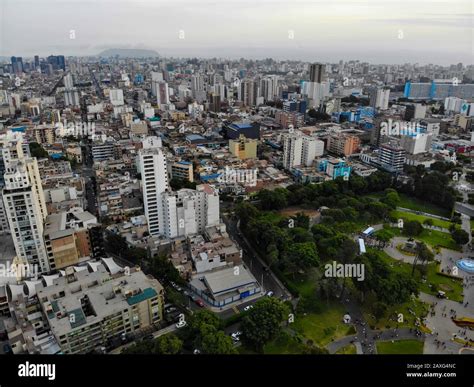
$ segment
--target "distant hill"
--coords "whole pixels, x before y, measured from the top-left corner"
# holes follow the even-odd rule
[[[113,57],[118,56],[124,58],[142,58],[155,57],[159,57],[159,55],[156,51],[152,50],[144,49],[107,49],[98,54],[97,56],[102,57]]]

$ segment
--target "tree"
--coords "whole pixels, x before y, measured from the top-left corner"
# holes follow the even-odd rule
[[[246,227],[249,221],[257,218],[259,214],[259,210],[253,205],[247,202],[242,202],[237,205],[235,209],[236,216],[240,219],[240,224],[242,228]]]
[[[196,334],[202,329],[203,325],[209,325],[219,330],[221,327],[222,322],[215,314],[210,311],[206,310],[202,310],[193,314],[190,319],[189,323],[189,327],[192,332]]]
[[[303,228],[306,230],[310,229],[309,228],[310,223],[310,219],[308,216],[301,212],[300,212],[291,218],[295,220],[295,226],[298,227]]]
[[[173,178],[172,178],[169,183],[172,189],[175,190],[179,190],[183,188],[195,189],[197,185],[195,182],[191,182],[185,179]]]
[[[172,281],[178,283],[183,283],[183,280],[178,271],[167,257],[166,255],[158,255],[151,258],[150,268],[151,274],[155,277],[163,281],[168,282]]]
[[[319,265],[319,259],[314,242],[305,242],[303,243],[294,243],[289,246],[283,257],[283,265],[286,271],[294,275],[297,271],[302,270],[308,269]]]
[[[377,321],[382,317],[383,317],[388,308],[386,304],[382,302],[375,302],[372,306],[372,310],[374,315],[377,320]]]
[[[153,354],[154,352],[154,344],[155,344],[153,340],[145,340],[143,341],[134,343],[134,344],[129,347],[124,349],[122,352],[124,354]]]
[[[227,335],[222,331],[217,331],[214,327],[214,332],[211,328],[202,338],[200,348],[204,353],[209,354],[236,354],[237,351],[233,344],[231,337]]]
[[[181,351],[183,343],[176,335],[172,334],[168,334],[161,336],[156,339],[155,348],[154,346],[155,352],[153,353],[159,354],[170,355],[179,354]]]
[[[281,325],[288,315],[288,309],[280,300],[270,297],[266,297],[254,303],[254,308],[243,318],[241,328],[242,326],[242,339],[248,344],[260,352],[266,343],[275,338],[281,329]]]
[[[109,231],[106,235],[105,242],[105,247],[107,251],[113,254],[118,255],[122,254],[122,253],[128,249],[128,246],[125,239],[121,236],[117,234],[110,232]]]
[[[394,235],[393,232],[387,229],[381,229],[375,233],[375,238],[383,242],[389,242]]]
[[[259,192],[258,197],[260,201],[260,205],[263,210],[279,210],[287,206],[287,198],[286,194],[289,192],[285,189],[281,188],[278,188],[272,191],[264,189]]]
[[[415,220],[410,220],[412,221],[405,221],[403,226],[403,230],[406,235],[411,237],[419,235],[423,230],[423,228],[420,222]]]
[[[434,223],[432,219],[428,218],[429,219],[425,219],[423,222],[424,225],[428,226],[432,227],[430,226],[433,226]]]
[[[128,354],[153,354],[170,355],[179,354],[181,351],[183,343],[178,337],[173,334],[167,334],[162,336],[161,336],[156,339],[146,340],[138,342],[124,350],[123,353]]]
[[[317,121],[327,121],[331,118],[330,115],[327,114],[322,112],[317,111],[313,108],[308,111],[308,116],[315,119]]]
[[[49,156],[48,152],[39,144],[35,142],[30,142],[32,143],[29,143],[30,152],[32,157],[41,158],[48,158]]]
[[[459,245],[464,245],[469,242],[469,234],[465,231],[461,229],[456,229],[451,232],[451,235],[454,241]]]
[[[381,200],[381,202],[382,202],[389,206],[390,208],[395,209],[400,202],[400,198],[398,194],[395,190],[392,189],[391,188]]]
[[[412,274],[413,276],[418,260],[422,261],[423,263],[432,261],[434,259],[434,255],[424,242],[416,242],[416,254],[413,263],[412,270]]]

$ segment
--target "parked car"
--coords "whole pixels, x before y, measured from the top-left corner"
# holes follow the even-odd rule
[[[252,309],[253,307],[253,305],[249,305],[245,307],[244,310],[244,311],[248,311]]]
[[[273,297],[274,293],[273,291],[268,291],[266,294],[266,296],[271,297]]]
[[[240,335],[243,333],[239,331],[236,332],[232,333],[231,336],[234,341],[240,341]]]
[[[198,299],[195,295],[191,294],[188,296],[190,297],[192,301],[196,302],[197,298]]]
[[[200,307],[204,307],[205,306],[202,300],[198,299],[196,301],[195,299],[195,303]]]
[[[175,325],[178,329],[183,327],[187,325],[186,321],[184,320],[179,321],[176,325]]]
[[[182,291],[182,288],[175,283],[176,282],[171,281],[170,283],[173,288],[178,291]]]

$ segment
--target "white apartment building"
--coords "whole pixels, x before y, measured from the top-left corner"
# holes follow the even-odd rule
[[[370,105],[375,108],[383,110],[387,110],[388,108],[390,92],[390,89],[386,88],[375,88],[375,87],[371,89],[369,93],[370,97]]]
[[[119,89],[110,89],[109,92],[109,96],[111,104],[115,106],[119,106],[124,105],[124,99],[123,90]]]
[[[0,144],[3,162],[5,170],[4,177],[3,203],[4,209],[18,258],[32,266],[37,266],[38,272],[43,273],[50,271],[43,236],[43,223],[47,213],[38,165],[36,158],[24,156],[22,144],[23,138],[21,134],[9,132],[0,139]]]
[[[161,147],[161,139],[154,137],[149,137],[142,142],[143,148],[139,151],[137,160],[140,173],[142,178],[144,207],[150,235],[158,235],[163,234],[163,217],[161,201],[161,194],[169,189],[166,157]]]
[[[158,106],[161,107],[161,105],[165,105],[170,103],[169,96],[169,90],[168,83],[164,81],[160,81],[162,82],[154,82],[156,83],[157,101]]]
[[[431,146],[433,135],[432,133],[419,133],[413,136],[407,135],[403,135],[400,140],[400,144],[403,149],[409,154],[414,155],[427,152],[431,149]]]
[[[296,166],[311,166],[315,158],[323,155],[324,151],[324,142],[316,138],[304,135],[301,131],[297,131],[284,136],[283,143],[283,165],[285,169],[290,169]]]
[[[173,238],[190,235],[198,233],[203,233],[207,227],[219,225],[219,196],[217,190],[206,184],[198,185],[196,190],[188,189],[182,189],[176,192],[166,192],[161,195],[161,201],[163,217],[163,235],[169,238]]]

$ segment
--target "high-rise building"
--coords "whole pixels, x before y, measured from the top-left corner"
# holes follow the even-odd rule
[[[400,146],[405,150],[407,154],[415,155],[417,154],[424,153],[430,150],[433,136],[433,133],[418,133],[415,135],[402,135],[400,141]]]
[[[12,72],[15,74],[22,73],[24,70],[23,62],[22,61],[22,57],[18,57],[12,56],[11,59],[12,68]]]
[[[333,134],[329,136],[328,141],[328,151],[337,155],[344,156],[348,156],[356,152],[360,147],[360,138],[356,136],[337,133],[339,134]]]
[[[165,192],[161,194],[161,205],[163,209],[162,228],[161,234],[169,238],[181,237],[204,232],[207,227],[219,225],[219,198],[218,191],[207,184],[196,186],[196,190],[188,189],[182,189],[176,192]]]
[[[371,107],[383,110],[387,110],[389,102],[390,90],[389,88],[381,88],[373,87],[369,89],[370,107],[371,105]]]
[[[66,74],[63,79],[64,85],[67,91],[73,89],[74,85],[73,82],[73,78],[71,74]]]
[[[211,93],[210,96],[209,110],[217,113],[221,111],[221,99],[220,95],[215,93]]]
[[[7,217],[17,256],[24,263],[37,268],[38,272],[42,273],[50,271],[49,263],[43,237],[43,222],[47,215],[45,200],[36,158],[25,156],[22,145],[23,138],[21,133],[7,132],[0,140],[0,144],[5,171],[4,179],[5,185],[3,192],[4,209]]]
[[[404,97],[409,99],[422,100],[420,99],[429,100],[443,100],[448,97],[456,97],[464,99],[471,99],[474,94],[474,84],[463,84],[461,83],[455,84],[450,80],[444,80],[440,81],[434,81],[430,83],[416,83],[408,82],[405,84]]]
[[[404,149],[394,143],[390,143],[388,144],[384,144],[380,147],[379,152],[379,162],[383,168],[391,172],[398,172],[402,171],[405,161],[405,155],[406,153]]]
[[[246,79],[240,85],[239,92],[240,90],[239,100],[242,101],[245,106],[253,107],[257,105],[258,86],[256,80]]]
[[[156,89],[157,95],[157,102],[158,106],[165,105],[170,103],[169,98],[169,90],[168,83],[164,81],[161,81],[156,83],[157,91]]]
[[[66,69],[65,62],[65,58],[63,55],[55,56],[52,55],[47,58],[47,62],[52,65],[53,70],[61,70],[65,71]]]
[[[318,83],[322,83],[325,79],[326,73],[325,69],[325,65],[320,63],[314,63],[310,65],[309,71],[310,81],[313,82]]]
[[[80,106],[80,101],[79,94],[77,90],[73,88],[74,89],[66,90],[64,92],[64,100],[65,106]]]
[[[260,81],[260,91],[259,95],[263,97],[265,101],[273,101],[278,94],[278,76],[274,75],[270,76],[268,76],[264,78]]]
[[[422,104],[409,104],[411,105],[406,105],[405,114],[404,113],[404,118],[406,121],[410,121],[412,119],[420,119],[425,118],[427,110],[427,106]]]
[[[311,166],[315,158],[323,155],[324,151],[324,142],[316,138],[304,135],[301,131],[297,131],[284,136],[283,141],[283,165],[285,169],[290,169],[296,166]]]
[[[161,139],[154,137],[148,137],[143,143],[143,147],[138,154],[138,158],[139,170],[141,174],[143,187],[143,197],[146,219],[147,217],[148,227],[150,235],[163,235],[163,208],[161,204],[161,194],[169,189],[166,157],[161,147]]]

